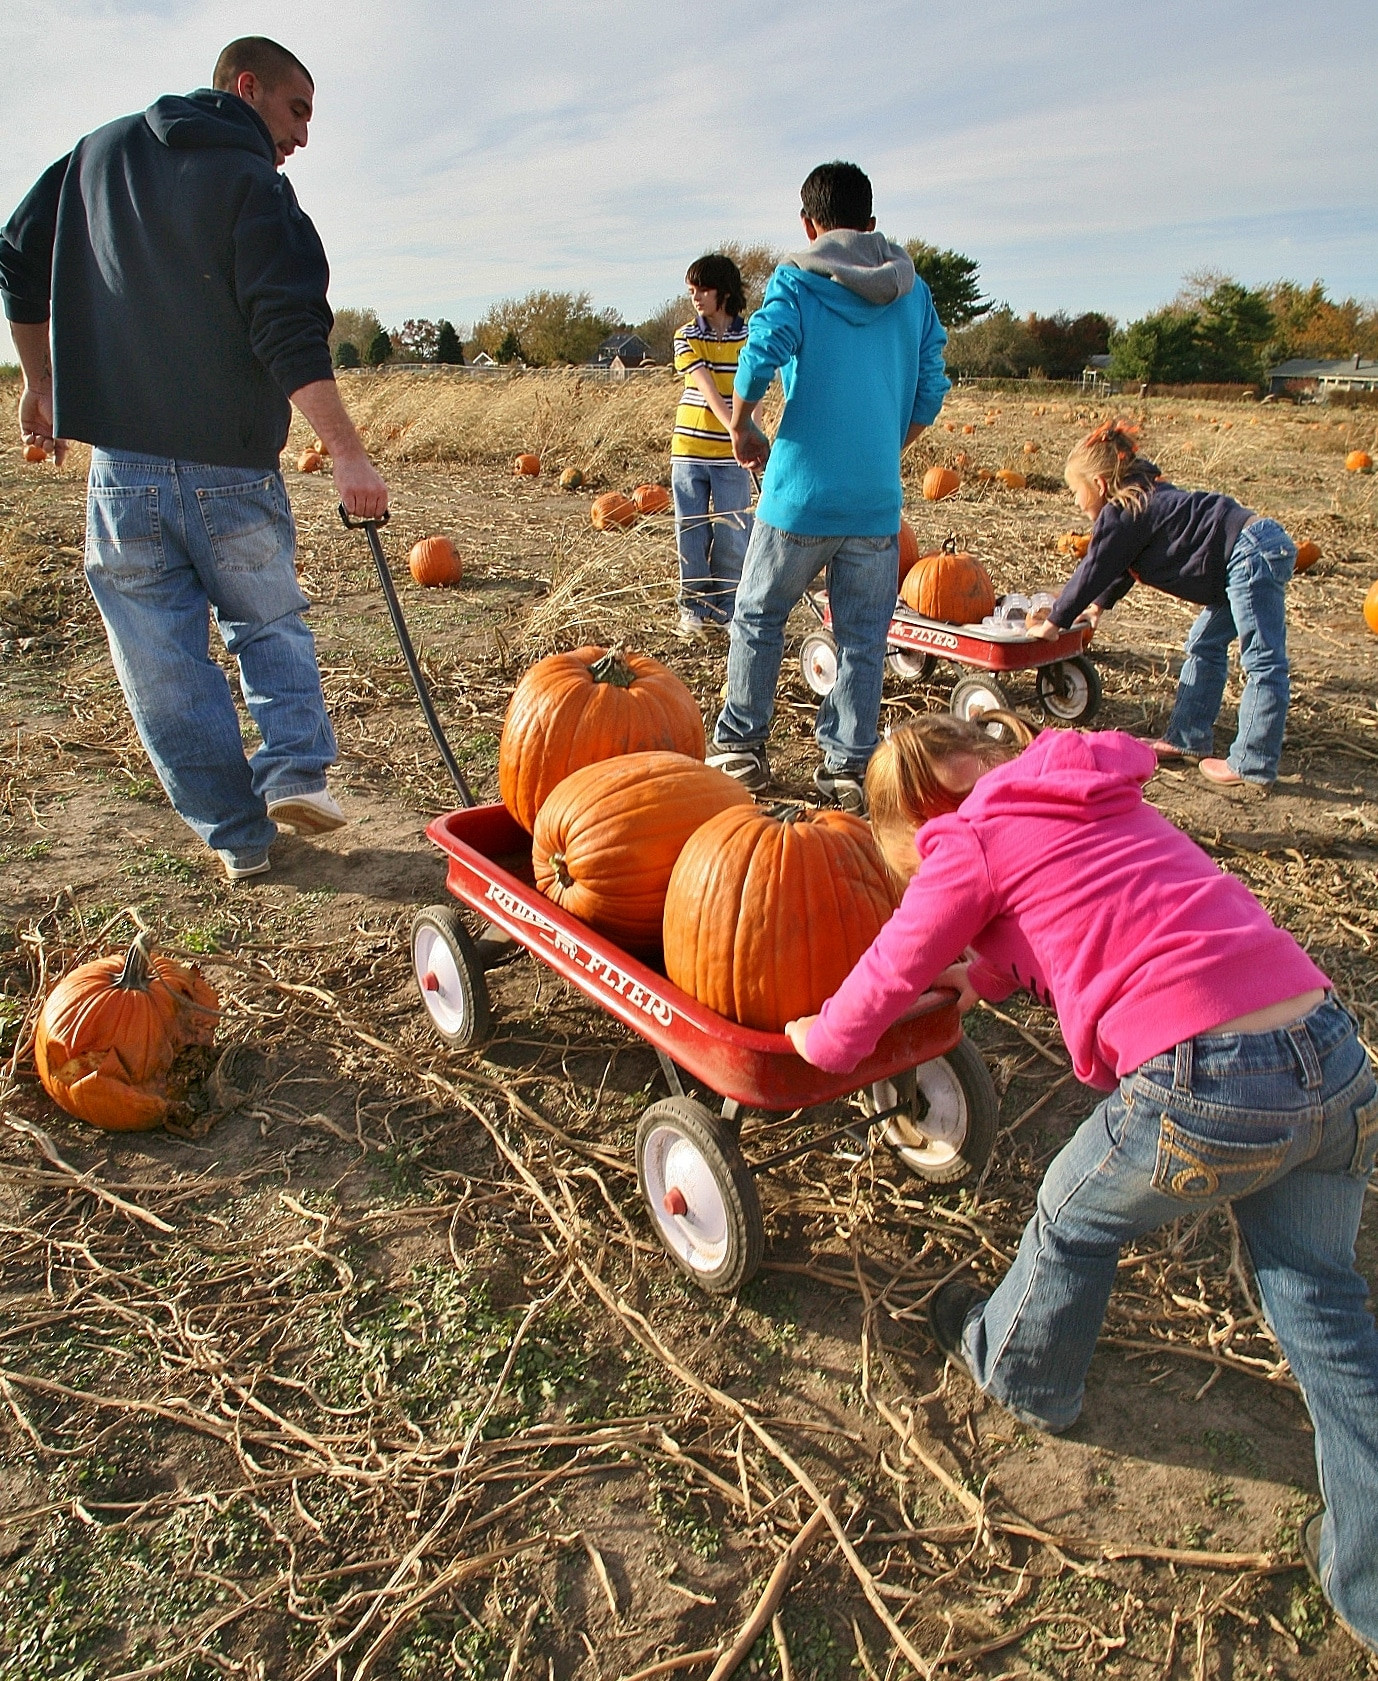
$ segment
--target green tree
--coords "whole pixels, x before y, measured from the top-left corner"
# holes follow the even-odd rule
[[[1165,309],[1130,324],[1110,340],[1110,374],[1114,378],[1145,383],[1183,383],[1199,379],[1201,362],[1196,335],[1195,315],[1172,309]]]
[[[370,366],[380,366],[386,363],[392,358],[394,349],[391,338],[381,327],[368,346],[366,359]]]
[[[501,364],[508,364],[515,360],[521,359],[521,348],[516,332],[509,328],[492,354],[495,361]]]
[[[1025,323],[1016,317],[1006,304],[979,320],[951,332],[945,354],[948,371],[968,377],[1022,378],[1027,376],[1038,354],[1038,348]]]
[[[447,320],[442,319],[439,323],[433,357],[434,362],[442,364],[462,365],[465,359],[460,338],[454,326]]]
[[[575,364],[590,360],[606,336],[618,326],[618,315],[612,310],[594,312],[589,294],[536,290],[520,298],[503,300],[493,306],[475,328],[475,337],[481,348],[500,361],[499,348],[511,336],[523,360],[532,365]]]
[[[917,238],[904,241],[904,248],[913,260],[917,274],[928,284],[940,322],[950,332],[967,326],[993,309],[993,299],[981,297],[979,278],[979,262],[953,250],[941,249]]]
[[[1274,335],[1274,317],[1266,296],[1227,278],[1216,285],[1201,301],[1196,318],[1196,335],[1201,380],[1225,382],[1250,382],[1263,378],[1267,363],[1266,351]]]
[[[358,348],[351,340],[345,339],[336,345],[334,353],[334,364],[337,369],[350,369],[359,367],[361,360]]]
[[[393,338],[401,360],[408,361],[429,362],[435,360],[434,352],[439,333],[439,323],[425,318],[408,318]]]
[[[370,308],[357,308],[345,307],[335,312],[334,321],[329,340],[332,354],[343,341],[353,343],[361,359],[365,357],[369,346],[381,328],[381,322],[376,312]]]

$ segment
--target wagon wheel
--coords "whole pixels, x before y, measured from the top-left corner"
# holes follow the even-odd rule
[[[1091,661],[1083,656],[1078,655],[1038,669],[1036,676],[1037,697],[1045,715],[1061,723],[1074,724],[1089,720],[1097,711],[1101,698],[1101,685],[1097,669]]]
[[[887,654],[885,660],[886,669],[891,675],[907,681],[926,680],[930,677],[937,663],[933,655],[910,649],[892,649]]]
[[[696,1100],[676,1095],[651,1105],[640,1118],[635,1147],[638,1184],[663,1245],[684,1272],[708,1293],[729,1293],[754,1275],[764,1252],[764,1223],[754,1182],[731,1129]]]
[[[949,1053],[871,1087],[869,1100],[873,1114],[905,1103],[909,1112],[893,1116],[886,1124],[884,1138],[910,1172],[931,1183],[949,1185],[974,1177],[983,1169],[991,1153],[998,1122],[998,1101],[986,1064],[965,1037]]]
[[[420,910],[413,919],[410,936],[413,970],[421,998],[439,1037],[451,1048],[463,1050],[484,1041],[490,1026],[489,995],[480,957],[456,907],[438,903]]]
[[[964,676],[955,684],[949,703],[949,711],[959,719],[975,721],[984,712],[1013,710],[1013,701],[1005,687],[995,678],[987,674]],[[994,722],[986,726],[987,733],[999,740],[1007,739],[1007,731],[1001,723]]]
[[[822,628],[805,634],[800,647],[800,665],[803,678],[809,689],[822,698],[830,693],[837,680],[837,644],[831,633]]]

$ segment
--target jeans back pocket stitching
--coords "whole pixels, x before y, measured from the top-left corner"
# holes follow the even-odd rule
[[[1191,1133],[1166,1113],[1162,1113],[1152,1181],[1153,1188],[1179,1200],[1197,1202],[1220,1196],[1233,1200],[1249,1194],[1278,1172],[1285,1161],[1290,1145],[1287,1140],[1254,1143],[1232,1140],[1210,1140]],[[1224,1159],[1213,1164],[1205,1158],[1205,1150],[1217,1146],[1227,1152],[1247,1152],[1248,1159],[1239,1161],[1236,1168]],[[1242,1171],[1251,1175],[1249,1182],[1226,1192],[1221,1191],[1221,1171]],[[1194,1174],[1208,1180],[1204,1190],[1193,1191],[1182,1184],[1186,1174]]]
[[[1357,1106],[1354,1112],[1356,1127],[1355,1147],[1349,1170],[1350,1176],[1367,1178],[1373,1172],[1375,1151],[1374,1147],[1378,1140],[1378,1093],[1365,1103]]]

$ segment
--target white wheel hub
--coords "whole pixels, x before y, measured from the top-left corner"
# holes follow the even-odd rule
[[[805,678],[810,690],[821,696],[828,694],[836,684],[838,671],[836,649],[827,641],[820,637],[809,640],[802,652],[802,661]]]
[[[446,1034],[455,1034],[462,1031],[469,1018],[468,1001],[454,954],[448,942],[437,929],[424,925],[416,930],[413,941],[413,960],[424,1003],[435,1024]]]
[[[655,1216],[663,1241],[685,1264],[698,1271],[711,1272],[722,1264],[728,1249],[728,1218],[720,1189],[709,1165],[695,1145],[672,1125],[659,1125],[647,1136],[643,1151],[643,1174],[647,1201]]]
[[[944,1057],[920,1065],[913,1070],[917,1093],[923,1097],[928,1109],[921,1122],[902,1113],[886,1122],[885,1139],[909,1165],[922,1172],[946,1166],[958,1156],[966,1143],[969,1121],[966,1096],[954,1070]],[[877,1112],[893,1107],[900,1099],[894,1082],[886,1081],[872,1086],[872,1096]]]

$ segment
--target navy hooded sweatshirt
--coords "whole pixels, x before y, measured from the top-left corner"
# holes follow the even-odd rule
[[[10,321],[51,324],[56,435],[106,448],[234,467],[275,469],[291,422],[290,393],[332,375],[329,348],[328,265],[319,237],[275,163],[274,141],[254,109],[233,94],[203,88],[185,97],[164,96],[142,114],[119,119],[87,136],[41,177],[0,235],[0,289]]]

